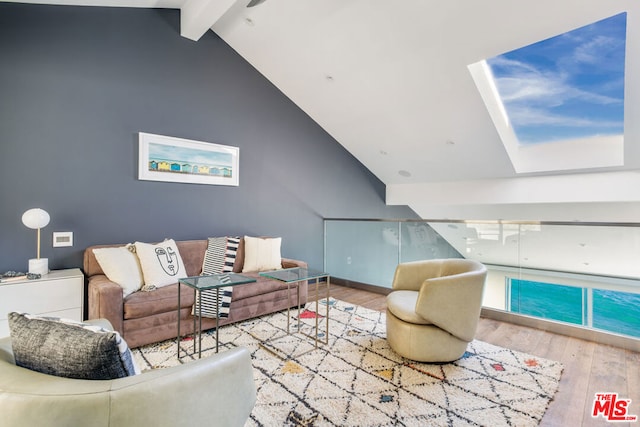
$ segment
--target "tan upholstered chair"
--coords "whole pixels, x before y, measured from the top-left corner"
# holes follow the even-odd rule
[[[467,345],[474,337],[479,319],[485,280],[487,272],[485,266],[476,261],[464,259],[446,259],[411,262],[399,264],[396,269],[392,287],[393,291],[387,296],[387,339],[392,349],[403,357],[413,360],[425,362],[448,362],[460,358],[465,352]]]
[[[87,380],[64,378],[43,374],[15,365],[10,337],[0,339],[0,423],[3,427],[24,426],[57,426],[112,427],[204,425],[243,426],[250,415],[256,400],[256,391],[249,350],[240,347],[182,365],[163,369],[154,370],[133,376],[111,380]],[[106,327],[111,326],[101,318],[91,322]]]

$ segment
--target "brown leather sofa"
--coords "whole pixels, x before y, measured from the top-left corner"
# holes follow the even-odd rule
[[[116,247],[125,245],[95,245],[87,248],[84,253],[84,271],[88,281],[88,319],[106,318],[132,348],[177,337],[178,295],[178,283],[170,285],[148,292],[142,291],[135,292],[123,298],[122,288],[107,278],[93,254],[93,248]],[[259,276],[258,272],[241,273],[256,278],[258,282],[234,287],[229,317],[220,319],[220,325],[236,322],[283,310],[297,305],[297,295],[295,291],[288,292],[286,283]],[[200,275],[208,242],[204,240],[176,241],[182,259],[189,277]],[[181,285],[181,301],[180,314],[182,335],[193,331],[192,307],[194,303],[193,289]],[[236,255],[234,272],[241,272],[244,264],[244,239],[242,239]],[[308,267],[304,261],[282,258],[282,268]],[[307,301],[307,282],[300,284],[300,302],[304,305]],[[203,330],[215,327],[215,319],[203,318],[202,323]]]

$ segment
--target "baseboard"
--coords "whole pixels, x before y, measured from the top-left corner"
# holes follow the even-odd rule
[[[384,295],[388,295],[392,290],[388,288],[377,286],[355,281],[335,277],[331,277],[331,283],[338,285],[366,291],[370,292]]]

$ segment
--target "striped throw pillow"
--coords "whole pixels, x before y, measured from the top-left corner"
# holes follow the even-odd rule
[[[240,237],[214,237],[208,239],[208,245],[205,255],[203,264],[202,275],[208,275],[229,272],[233,272],[237,252],[240,242]],[[233,287],[230,286],[219,289],[220,302],[217,298],[218,292],[214,290],[203,291],[201,296],[202,300],[202,305],[201,316],[208,317],[214,318],[218,316],[221,318],[228,318],[230,306],[232,298]],[[194,310],[198,310],[198,299],[194,305]]]

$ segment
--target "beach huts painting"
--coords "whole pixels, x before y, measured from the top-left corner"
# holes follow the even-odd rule
[[[236,147],[145,133],[139,133],[139,180],[146,180],[234,186],[239,186],[239,149]]]

